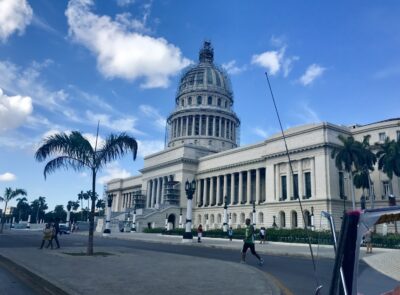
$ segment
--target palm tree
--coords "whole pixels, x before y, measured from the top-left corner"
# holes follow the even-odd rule
[[[346,171],[348,173],[350,182],[352,185],[352,205],[354,211],[355,209],[355,202],[354,189],[352,180],[352,176],[353,166],[357,171],[361,160],[362,154],[361,143],[357,142],[352,136],[346,137],[339,135],[338,138],[341,141],[342,145],[334,148],[331,153],[331,157],[335,159],[335,164],[338,169]]]
[[[22,221],[21,220],[21,217],[24,210],[29,206],[27,202],[27,198],[25,197],[21,197],[23,198],[18,198],[16,199],[17,203],[18,217],[18,222]]]
[[[378,169],[382,171],[387,175],[391,182],[394,175],[400,178],[400,139],[396,140],[391,140],[388,136],[383,144],[376,144],[378,151],[376,155],[378,159]],[[395,227],[395,231],[397,234],[397,221],[394,222]],[[394,193],[390,191],[390,194]],[[389,188],[390,190],[390,185]]]
[[[5,189],[5,192],[3,197],[0,196],[0,201],[4,201],[5,203],[4,211],[3,213],[3,217],[1,223],[0,229],[0,233],[3,233],[4,223],[5,223],[6,211],[8,202],[12,200],[14,198],[20,195],[22,195],[26,196],[27,194],[27,192],[25,190],[21,189],[17,189],[13,190],[9,187]]]
[[[98,199],[96,204],[96,208],[99,210],[104,210],[105,208],[105,201],[102,199]]]
[[[96,188],[96,177],[99,171],[108,163],[131,151],[135,161],[137,152],[137,143],[134,138],[124,133],[117,135],[112,134],[107,138],[102,146],[98,150],[97,146],[98,130],[94,149],[90,143],[80,132],[76,131],[71,132],[71,134],[61,133],[50,136],[46,138],[42,146],[35,152],[35,159],[41,162],[51,157],[55,157],[47,163],[44,169],[44,177],[60,168],[71,168],[76,171],[81,171],[86,168],[91,169],[92,179],[92,186],[91,205],[89,223],[89,235],[88,240],[87,255],[93,255],[93,243],[94,219]]]
[[[38,202],[38,208],[36,218],[36,222],[38,225],[39,221],[39,218],[40,210],[44,210],[48,209],[48,207],[46,203],[45,197],[39,196],[37,200]]]

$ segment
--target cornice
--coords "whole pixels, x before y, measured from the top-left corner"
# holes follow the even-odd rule
[[[186,158],[182,157],[183,158],[180,158],[162,163],[146,168],[139,170],[142,173],[144,173],[155,170],[170,166],[178,164],[193,164],[197,165],[199,161],[195,159]]]

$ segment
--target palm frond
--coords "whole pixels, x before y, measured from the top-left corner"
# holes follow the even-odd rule
[[[133,160],[135,160],[137,155],[137,151],[138,147],[137,142],[134,138],[130,136],[125,133],[120,133],[122,134],[116,135],[112,134],[107,138],[105,143],[100,150],[96,153],[96,165],[95,165],[97,169],[106,164],[117,159],[118,158],[132,151],[133,156]]]
[[[84,168],[86,167],[86,163],[83,162],[78,159],[73,158],[66,156],[60,156],[52,160],[47,163],[44,169],[44,178],[46,179],[47,175],[52,173],[56,170],[60,168],[65,168],[63,169],[67,170],[71,168],[75,171],[80,171]]]
[[[61,133],[50,136],[45,139],[43,145],[36,151],[35,155],[36,161],[43,161],[52,156],[68,156],[74,158],[81,159],[83,162],[88,163],[91,161],[93,153],[93,149],[87,139],[83,137],[81,133],[77,131],[73,131],[71,134]]]

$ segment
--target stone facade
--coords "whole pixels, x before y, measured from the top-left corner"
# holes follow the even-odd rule
[[[176,99],[176,110],[169,116],[168,146],[165,150],[146,157],[140,175],[123,179],[114,179],[107,184],[107,194],[113,194],[114,198],[112,210],[116,218],[123,219],[126,212],[132,212],[134,206],[140,209],[136,219],[142,226],[163,227],[168,216],[173,226],[178,227],[179,208],[186,208],[185,181],[195,179],[197,185],[193,201],[193,226],[201,224],[207,229],[221,228],[223,223],[223,204],[226,196],[228,204],[229,224],[236,228],[243,226],[246,218],[252,217],[253,201],[256,205],[256,226],[272,227],[274,220],[277,226],[287,228],[304,227],[304,221],[309,225],[313,214],[316,228],[327,228],[327,222],[320,218],[320,211],[326,211],[334,215],[336,226],[340,226],[340,218],[345,208],[351,208],[351,188],[347,174],[338,170],[331,156],[332,149],[339,144],[338,135],[353,136],[361,142],[366,134],[371,136],[370,143],[381,142],[387,135],[392,139],[400,138],[400,119],[392,119],[361,126],[341,126],[329,123],[316,123],[291,128],[285,131],[292,167],[289,166],[282,136],[278,133],[261,142],[249,146],[238,147],[238,130],[240,122],[233,110],[233,96],[227,75],[213,64],[213,49],[207,41],[200,51],[199,64],[186,72],[181,80]],[[400,195],[398,178],[394,177],[392,181],[376,168],[371,176],[374,187],[376,207],[388,206],[387,198],[389,190],[396,196]],[[303,220],[297,197],[301,198],[305,215]],[[358,208],[362,191],[356,189]]]

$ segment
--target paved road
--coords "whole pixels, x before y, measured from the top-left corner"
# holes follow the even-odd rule
[[[313,294],[316,284],[313,273],[311,260],[306,258],[265,255],[264,256],[266,262],[262,270],[271,275],[285,288],[292,294]],[[153,243],[138,241],[131,241],[99,238],[95,237],[95,245],[103,247],[126,247],[130,251],[135,251],[136,249],[202,257],[220,260],[239,262],[240,255],[239,251],[224,249],[218,249],[203,247],[192,247],[189,245],[173,245]],[[392,288],[399,283],[377,272],[361,261],[360,266],[360,293],[367,295],[374,295],[382,293]],[[30,233],[32,232],[19,235],[8,235],[0,240],[0,247],[37,247],[40,243],[40,233]],[[322,294],[327,294],[329,288],[331,271],[333,264],[333,259],[318,259],[317,264],[318,281],[324,286]],[[87,237],[75,235],[60,237],[61,246],[76,247],[81,247],[86,245]],[[249,255],[247,263],[251,266],[257,267],[255,259]]]
[[[2,264],[0,262],[0,294],[5,295],[39,295],[39,294],[32,290],[26,285],[21,281],[18,278],[18,277],[6,270]]]

